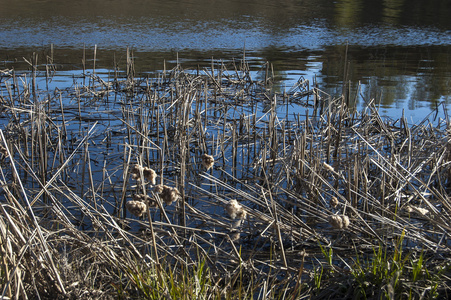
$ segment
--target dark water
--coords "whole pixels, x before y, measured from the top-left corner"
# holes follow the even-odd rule
[[[179,58],[185,67],[207,66],[212,58],[227,61],[242,58],[244,49],[248,60],[256,70],[267,61],[272,63],[279,79],[289,87],[302,76],[310,80],[316,79],[321,89],[336,98],[343,92],[343,80],[351,83],[350,91],[356,105],[361,108],[365,100],[375,99],[381,106],[381,113],[397,118],[404,109],[410,121],[417,122],[441,103],[449,105],[451,101],[451,2],[446,0],[438,1],[399,0],[369,1],[361,0],[333,1],[320,0],[248,1],[215,0],[167,1],[121,1],[117,0],[71,1],[55,0],[25,1],[0,1],[0,68],[27,68],[22,57],[29,58],[32,52],[38,52],[43,59],[49,52],[51,43],[54,48],[54,62],[63,70],[80,69],[83,49],[91,56],[97,44],[97,66],[107,68],[124,64],[126,46],[133,48],[137,72],[149,72],[162,69],[164,60],[170,66]]]

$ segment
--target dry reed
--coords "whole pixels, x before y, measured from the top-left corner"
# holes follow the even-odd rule
[[[165,271],[181,271],[204,258],[215,280],[211,287],[225,299],[239,277],[243,283],[257,285],[247,296],[258,290],[264,294],[268,284],[276,289],[288,288],[314,295],[310,287],[299,282],[314,282],[316,262],[324,263],[320,245],[328,245],[340,255],[331,268],[336,271],[343,262],[348,273],[356,253],[372,253],[371,248],[393,247],[393,237],[403,237],[404,249],[415,251],[420,248],[429,255],[431,265],[442,266],[451,252],[447,238],[451,229],[449,120],[439,120],[435,125],[427,118],[419,124],[409,126],[405,120],[382,119],[371,100],[361,113],[348,107],[350,90],[344,88],[345,97],[334,98],[302,78],[287,92],[279,93],[273,84],[269,65],[261,69],[266,74],[262,80],[255,80],[245,60],[238,64],[212,63],[206,70],[186,71],[178,64],[151,79],[136,76],[131,52],[127,50],[126,73],[115,72],[114,79],[101,75],[95,48],[92,74],[87,74],[83,52],[83,78],[44,96],[37,86],[38,55],[30,59],[31,73],[18,74],[2,71],[1,102],[4,123],[0,151],[0,182],[3,197],[0,212],[2,295],[12,298],[37,294],[41,297],[80,297],[88,293],[100,298],[123,292],[124,297],[142,296],[139,291],[142,287],[130,270],[156,270],[154,280],[163,286]],[[230,229],[230,218],[241,221]],[[418,293],[424,293],[428,287],[418,286]],[[125,213],[125,208],[138,218],[130,218]],[[198,161],[208,172],[199,172]],[[328,223],[334,228],[343,229],[338,236]],[[313,262],[303,261],[307,254]],[[288,106],[296,107],[289,115]],[[157,171],[144,166],[158,166]]]

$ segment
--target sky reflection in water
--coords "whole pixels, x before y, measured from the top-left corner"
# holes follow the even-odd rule
[[[40,49],[48,49],[53,43],[56,52],[63,52],[65,56],[80,56],[80,49],[98,47],[100,64],[107,61],[106,55],[113,53],[124,53],[127,46],[133,47],[136,58],[136,63],[141,71],[162,68],[163,60],[174,59],[177,55],[187,63],[208,65],[212,57],[226,61],[241,58],[244,47],[251,64],[256,66],[269,60],[286,86],[291,86],[301,75],[310,80],[316,77],[321,89],[337,98],[342,91],[345,50],[348,43],[348,79],[352,82],[351,91],[363,94],[356,97],[358,107],[366,100],[373,98],[380,102],[385,113],[397,117],[403,109],[416,121],[442,101],[449,103],[451,70],[448,66],[451,59],[451,8],[447,1],[411,1],[395,0],[378,3],[374,1],[299,1],[287,0],[276,3],[268,0],[252,1],[144,1],[61,1],[28,1],[17,3],[0,1],[3,9],[0,13],[0,60],[9,61]],[[103,58],[101,51],[106,51]]]

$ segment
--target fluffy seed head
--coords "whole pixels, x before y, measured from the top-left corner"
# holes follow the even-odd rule
[[[325,162],[323,162],[323,167],[332,172],[335,172],[334,168],[330,165]]]
[[[137,217],[139,217],[143,215],[146,212],[147,206],[144,202],[131,200],[126,203],[126,207],[128,211]]]
[[[179,193],[177,189],[172,187],[165,187],[167,188],[163,190],[163,192],[161,196],[163,200],[167,205],[171,205],[173,202],[177,201],[179,197]]]
[[[241,210],[238,211],[236,217],[237,215],[237,218],[241,219],[245,219],[247,217],[247,213],[242,207]]]
[[[165,204],[170,205],[174,202],[177,201],[180,195],[177,189],[173,187],[169,187],[165,185],[158,185],[154,187],[154,192],[158,194]]]
[[[135,164],[131,170],[131,175],[133,179],[138,180],[140,179],[140,171],[142,170],[142,166],[138,165],[140,164]]]
[[[428,210],[423,208],[417,207],[416,206],[416,211],[420,214],[424,216],[425,215],[430,211]]]
[[[142,173],[144,178],[145,178],[150,181],[151,184],[154,185],[156,184],[156,179],[157,175],[155,171],[152,169],[148,167],[144,167],[138,164],[135,164],[131,170],[131,175],[133,179],[137,180],[141,180],[141,171]]]
[[[243,206],[239,204],[237,200],[233,199],[227,203],[225,207],[226,211],[231,218],[233,219],[237,218],[240,219],[244,219],[247,217],[247,213],[243,207]]]
[[[343,228],[343,222],[341,216],[335,215],[330,215],[328,219],[329,224],[335,229],[339,229]]]
[[[225,207],[226,211],[231,218],[234,219],[237,217],[238,212],[242,210],[242,206],[234,199],[233,199],[228,202]]]
[[[156,183],[156,179],[157,175],[155,171],[153,169],[146,167],[144,167],[143,170],[143,174],[146,179],[153,185],[157,184]]]
[[[238,231],[233,231],[230,233],[230,237],[232,241],[236,241],[240,239],[240,232]]]
[[[332,226],[335,229],[341,229],[346,228],[350,225],[350,221],[348,216],[344,215],[331,215],[330,217],[329,215],[328,221]]]
[[[134,194],[132,197],[134,201],[140,201],[148,205],[148,207],[156,207],[157,205],[157,203],[151,196],[143,194]]]
[[[341,218],[342,218],[343,228],[348,228],[349,224],[350,226],[350,221],[348,216],[344,215],[342,215]]]
[[[331,207],[336,208],[338,206],[339,202],[337,198],[338,197],[333,196],[330,200],[329,204],[330,204]]]
[[[164,186],[160,184],[161,185],[156,185],[153,190],[154,190],[155,193],[160,194],[163,192]]]
[[[408,204],[405,208],[405,210],[409,213],[415,212],[416,213],[422,216],[426,215],[429,211],[429,210],[422,208],[409,205]]]
[[[211,168],[212,168],[214,164],[214,160],[213,156],[207,154],[203,154],[201,158],[202,160],[202,164],[207,170],[207,171]]]

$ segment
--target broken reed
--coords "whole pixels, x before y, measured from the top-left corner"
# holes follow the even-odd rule
[[[115,281],[114,285],[103,288],[102,293],[117,293],[124,274],[128,281],[125,293],[138,293],[140,283],[133,275],[137,260],[143,273],[156,269],[159,284],[164,286],[164,273],[205,259],[216,282],[215,292],[222,296],[234,292],[228,288],[245,274],[242,284],[253,284],[247,295],[264,291],[267,284],[312,294],[310,286],[298,286],[300,282],[314,280],[317,262],[324,262],[322,245],[330,245],[351,268],[356,251],[371,255],[372,249],[384,244],[389,250],[394,236],[403,236],[404,249],[411,252],[420,247],[432,257],[431,264],[442,265],[450,249],[444,238],[450,228],[448,120],[439,120],[435,126],[428,119],[410,127],[404,117],[398,120],[382,119],[371,100],[363,112],[355,112],[342,97],[332,97],[302,78],[288,91],[280,91],[269,73],[269,64],[262,67],[266,75],[262,81],[255,80],[244,58],[239,65],[212,61],[209,69],[185,70],[179,65],[152,78],[135,76],[131,51],[127,51],[126,73],[102,74],[84,69],[83,77],[69,86],[53,91],[39,89],[37,56],[31,60],[32,73],[4,72],[1,78],[1,98],[4,124],[2,144],[5,150],[1,164],[1,183],[5,199],[1,212],[1,231],[5,294],[43,292],[53,283],[59,294],[75,294],[88,286],[77,287],[82,277],[76,271],[93,264],[102,277]],[[156,183],[177,189],[181,196],[175,205],[164,204],[152,188]],[[136,218],[126,211],[127,203],[132,200],[149,199],[158,205],[154,208],[140,207]],[[157,181],[133,178],[135,165],[156,170]],[[28,264],[23,265],[14,249],[25,249]],[[31,272],[47,280],[27,282],[27,274]],[[229,216],[230,207],[240,210],[238,221]],[[213,156],[214,166],[205,165],[205,154]],[[45,253],[47,261],[38,260],[39,253]],[[311,260],[310,268],[303,264],[306,257]]]

